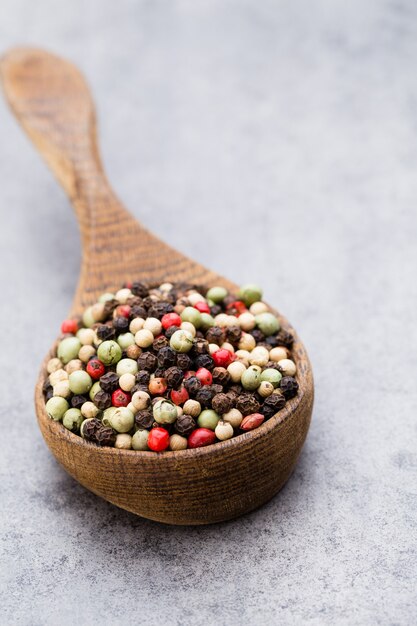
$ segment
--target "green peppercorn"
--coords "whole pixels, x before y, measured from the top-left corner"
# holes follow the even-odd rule
[[[92,386],[89,393],[89,397],[91,401],[94,401],[94,398],[97,393],[102,390],[100,385],[99,381],[96,381]]]
[[[80,370],[76,370],[69,375],[69,385],[71,392],[75,394],[80,395],[87,393],[91,388],[93,384],[92,379],[86,371]]]
[[[205,331],[206,330],[211,327],[215,325],[215,323],[214,319],[210,314],[206,313],[201,313],[201,329]]]
[[[174,332],[170,339],[170,347],[177,352],[181,353],[185,353],[190,351],[193,345],[193,337],[191,333],[185,330],[179,330]]]
[[[241,385],[247,390],[253,390],[257,389],[261,381],[261,367],[253,365],[246,369],[243,373],[241,379]]]
[[[111,406],[103,411],[103,413],[102,422],[104,426],[110,426],[110,421],[112,416],[117,409],[117,407]]]
[[[123,350],[127,349],[130,345],[134,345],[135,343],[135,339],[134,335],[130,332],[128,332],[122,334],[118,336],[117,341],[119,345],[122,349]]]
[[[264,381],[272,383],[275,388],[277,388],[281,380],[282,376],[281,372],[273,368],[266,368],[261,374],[261,381]]]
[[[136,360],[126,358],[122,359],[117,363],[116,372],[119,376],[121,376],[126,373],[135,374],[138,372],[138,365]]]
[[[188,306],[190,307],[185,307],[180,316],[183,322],[190,322],[196,328],[200,328],[202,322],[201,318],[201,314],[196,308]]]
[[[99,297],[98,301],[102,303],[113,300],[115,298],[114,294],[107,292],[106,292]]]
[[[85,327],[90,328],[96,323],[96,321],[93,315],[92,311],[93,307],[89,306],[84,312],[82,318],[83,323]]]
[[[224,287],[220,286],[214,286],[207,291],[206,298],[210,300],[214,303],[217,304],[221,302],[225,299],[228,294],[228,292]]]
[[[178,416],[178,411],[177,406],[170,401],[162,399],[156,402],[153,407],[153,416],[156,422],[160,424],[169,424],[174,423]]]
[[[279,321],[276,316],[269,312],[264,312],[254,317],[258,328],[267,336],[275,334],[280,329],[280,325]]]
[[[214,410],[210,409],[205,409],[199,414],[197,421],[199,427],[203,428],[207,428],[214,431],[220,419],[220,417]]]
[[[121,359],[122,355],[122,351],[119,345],[116,341],[108,340],[103,342],[98,346],[97,355],[99,359],[106,365],[111,365],[117,363]]]
[[[81,347],[81,341],[76,337],[67,337],[60,341],[58,346],[57,355],[63,364],[66,364],[70,361],[77,358],[79,351]]]
[[[147,430],[139,429],[133,434],[131,445],[134,450],[139,451],[144,451],[149,450],[147,443],[148,441],[149,433]]]
[[[65,398],[58,396],[52,396],[47,402],[45,406],[47,413],[52,419],[56,421],[60,421],[63,417],[65,413],[69,408],[69,405]]]
[[[254,284],[248,284],[241,287],[237,295],[238,299],[242,300],[248,307],[255,302],[260,301],[262,297],[262,289]]]
[[[117,407],[114,412],[111,413],[108,419],[110,426],[115,430],[120,433],[124,433],[128,432],[133,428],[134,422],[134,416],[132,412],[126,407]]]
[[[72,432],[76,432],[79,431],[81,425],[84,420],[80,410],[76,408],[69,408],[65,413],[62,420],[63,426]]]

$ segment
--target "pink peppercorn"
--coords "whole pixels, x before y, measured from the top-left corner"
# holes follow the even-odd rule
[[[165,429],[160,427],[156,427],[151,430],[148,437],[147,444],[150,449],[156,452],[160,452],[165,450],[168,448],[170,439],[168,431]]]
[[[112,405],[116,407],[126,407],[129,403],[131,399],[131,394],[128,393],[119,388],[115,390],[112,394]]]
[[[77,332],[78,328],[78,324],[76,320],[71,319],[67,319],[62,322],[61,327],[61,332],[65,334],[66,333],[70,333],[74,334]]]
[[[216,351],[211,355],[214,361],[216,366],[221,367],[227,367],[234,359],[234,355],[228,350],[223,348]]]
[[[188,448],[194,448],[206,446],[212,444],[216,441],[216,437],[215,432],[211,430],[206,428],[198,428],[189,435],[188,441]]]

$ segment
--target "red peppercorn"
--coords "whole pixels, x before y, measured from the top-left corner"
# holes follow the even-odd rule
[[[94,358],[89,361],[87,365],[86,370],[92,379],[97,380],[105,374],[106,369],[103,363],[97,358]]]
[[[221,367],[227,367],[235,358],[233,353],[226,349],[219,349],[211,355],[214,361],[216,366]]]
[[[226,306],[226,310],[230,311],[231,310],[235,310],[239,316],[242,313],[247,311],[247,307],[243,301],[235,301]]]
[[[180,328],[182,321],[180,317],[177,313],[171,312],[173,313],[168,313],[163,315],[161,319],[161,323],[163,328],[166,330],[172,326],[176,326]]]
[[[112,394],[111,399],[112,397],[112,405],[116,407],[126,407],[129,403],[131,399],[131,394],[128,393],[119,388],[115,390]]]
[[[61,327],[61,332],[64,333],[70,333],[74,334],[77,332],[78,328],[78,324],[76,320],[71,319],[67,319],[62,322]]]
[[[171,399],[174,404],[179,405],[184,403],[189,399],[189,395],[188,392],[185,387],[180,387],[180,389],[176,390],[172,390],[170,395]]]
[[[150,431],[147,443],[148,447],[152,450],[156,452],[160,452],[168,448],[170,439],[169,434],[167,430],[161,427],[156,427]]]
[[[247,415],[242,421],[240,425],[240,430],[248,431],[256,428],[262,424],[265,418],[263,414],[257,413],[252,413],[254,414]]]
[[[203,367],[202,367],[197,370],[195,375],[202,385],[211,385],[213,380],[213,378],[211,372],[207,369]]]
[[[183,379],[185,380],[191,377],[192,377],[196,376],[196,372],[191,370],[187,370],[184,374]]]
[[[210,308],[207,302],[200,301],[202,302],[198,302],[193,306],[201,313],[206,313],[210,314]]]
[[[116,308],[115,313],[116,317],[122,317],[129,318],[131,311],[131,307],[128,305],[121,305]]]
[[[198,428],[189,435],[188,441],[188,448],[194,448],[206,446],[212,444],[216,441],[216,437],[215,432],[211,430],[206,428]]]

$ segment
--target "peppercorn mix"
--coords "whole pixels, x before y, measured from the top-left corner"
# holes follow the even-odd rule
[[[215,444],[256,428],[283,408],[298,392],[295,361],[291,359],[293,335],[281,328],[277,317],[262,300],[262,290],[255,285],[246,285],[233,295],[221,286],[204,288],[191,285],[165,283],[156,288],[134,281],[113,294],[105,293],[77,319],[68,319],[63,322],[55,356],[47,362],[47,376],[43,387],[46,410],[51,419],[62,422],[64,427],[95,445],[154,452],[175,451]]]

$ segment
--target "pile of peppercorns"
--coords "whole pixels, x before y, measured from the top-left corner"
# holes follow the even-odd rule
[[[139,281],[121,288],[116,294],[104,293],[94,305],[86,309],[81,319],[68,319],[63,322],[56,355],[47,362],[48,375],[43,388],[48,415],[69,430],[98,445],[145,451],[181,450],[209,445],[255,429],[282,409],[287,400],[297,395],[296,365],[290,358],[293,336],[281,328],[279,321],[262,300],[262,292],[256,285],[245,285],[235,296],[219,285],[208,289],[189,285],[165,283],[154,289]]]

